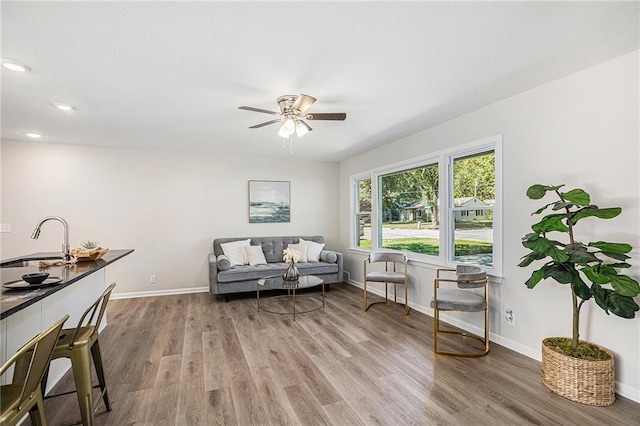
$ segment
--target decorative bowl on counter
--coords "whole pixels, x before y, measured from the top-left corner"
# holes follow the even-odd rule
[[[23,275],[22,274],[22,279],[28,283],[31,284],[39,284],[43,282],[48,278],[50,274],[45,272],[40,272],[36,273],[31,273]]]
[[[106,254],[110,250],[107,248],[97,247],[92,249],[82,248],[77,248],[70,250],[70,255],[78,260],[79,262],[84,261],[91,261],[99,259]]]

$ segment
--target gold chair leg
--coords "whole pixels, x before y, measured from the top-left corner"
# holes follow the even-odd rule
[[[36,396],[35,395],[36,401],[36,405],[29,411],[29,415],[32,425],[37,426],[47,426],[45,415],[44,406],[44,402],[42,396],[42,394],[38,392]]]
[[[405,316],[408,316],[410,308],[409,309],[408,302],[408,289],[406,284],[404,285],[405,291]]]
[[[88,350],[74,350],[71,354],[71,360],[73,373],[75,381],[78,402],[82,418],[82,422],[84,426],[93,426],[94,422],[94,412],[92,400],[91,367],[91,358]]]
[[[366,313],[367,309],[367,288],[366,279],[364,282],[364,298],[363,309]]]
[[[93,361],[101,391],[103,400],[107,411],[111,411],[111,406],[108,394],[108,390],[104,373],[103,365],[99,343],[99,340],[96,340],[91,349]]]

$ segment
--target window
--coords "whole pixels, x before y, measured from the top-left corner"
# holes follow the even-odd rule
[[[356,188],[355,192],[356,198],[355,202],[356,208],[355,223],[356,235],[355,242],[356,246],[371,248],[371,213],[372,203],[371,192],[372,190],[370,177],[365,179],[356,180]]]
[[[379,176],[379,215],[379,247],[409,252],[426,254],[435,256],[439,255],[438,206],[438,195],[439,169],[437,163]]]
[[[488,267],[493,267],[493,243],[494,239],[493,224],[493,207],[495,203],[495,154],[493,150],[465,155],[449,155],[452,173],[449,190],[450,241],[453,241],[450,261],[468,264],[473,264]]]
[[[354,246],[363,248],[397,250],[407,253],[410,260],[451,267],[457,264],[471,264],[480,266],[495,275],[501,275],[501,189],[500,185],[501,167],[501,135],[399,163],[388,165],[351,178],[353,183],[354,212],[352,229]]]

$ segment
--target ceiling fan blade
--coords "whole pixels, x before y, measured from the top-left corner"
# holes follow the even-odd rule
[[[258,108],[246,106],[239,106],[238,109],[256,112],[265,113],[275,115],[280,115],[280,112],[276,112]]]
[[[300,94],[292,106],[292,110],[293,109],[300,111],[300,113],[304,113],[309,107],[315,103],[317,99],[305,94]]]
[[[275,123],[283,121],[283,120],[281,117],[280,119],[276,119],[258,124],[250,127],[248,128],[259,128]]]
[[[305,115],[305,119],[310,120],[338,120],[342,121],[346,119],[346,113],[311,113]]]

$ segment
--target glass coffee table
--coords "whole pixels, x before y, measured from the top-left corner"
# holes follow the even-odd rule
[[[294,321],[297,314],[307,313],[325,308],[325,285],[322,279],[313,275],[300,275],[298,280],[294,281],[287,281],[283,279],[281,275],[265,277],[257,281],[257,306],[258,312],[262,311],[282,315],[292,315]],[[270,298],[271,299],[280,297],[284,297],[290,299],[291,310],[278,311],[267,309],[261,306],[260,297],[260,291],[264,289],[268,289],[287,290],[287,294]],[[300,311],[296,310],[296,297],[314,299],[319,303],[316,307]],[[322,297],[307,294],[303,295],[296,295],[296,291],[300,289],[306,289],[318,286],[322,286]]]

